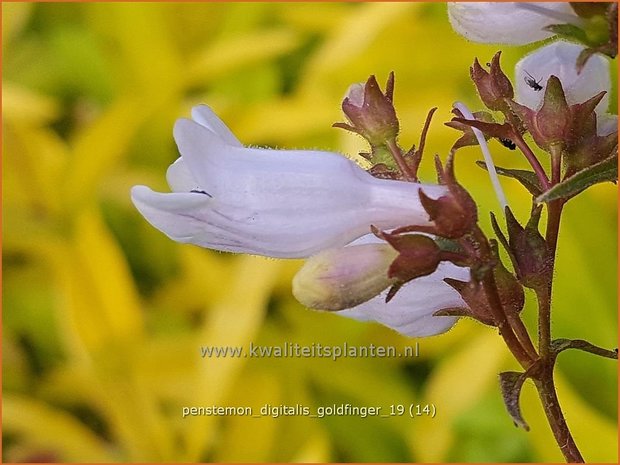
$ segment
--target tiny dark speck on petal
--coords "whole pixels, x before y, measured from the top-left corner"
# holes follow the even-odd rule
[[[212,198],[212,195],[202,190],[198,190],[194,189],[195,190],[191,190],[190,193],[197,193],[207,195],[207,196]]]

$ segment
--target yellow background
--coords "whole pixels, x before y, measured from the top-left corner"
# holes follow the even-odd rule
[[[497,373],[517,367],[494,330],[465,320],[446,335],[420,340],[419,359],[201,359],[199,346],[298,343],[411,345],[415,342],[381,326],[305,309],[291,297],[290,281],[301,262],[231,255],[174,243],[150,226],[130,204],[129,188],[141,183],[166,192],[165,169],[178,155],[172,139],[172,123],[199,103],[209,103],[244,143],[263,146],[336,150],[351,156],[364,149],[363,141],[330,125],[343,119],[339,106],[347,87],[375,73],[383,85],[390,69],[396,72],[395,100],[401,121],[403,146],[416,142],[428,108],[439,106],[427,145],[427,155],[445,155],[459,133],[445,126],[453,100],[462,100],[474,110],[481,109],[467,71],[475,56],[486,63],[499,47],[468,43],[450,30],[444,5],[399,3],[235,4],[3,4],[3,460],[10,461],[150,462],[243,461],[562,461],[531,385],[526,384],[522,399],[524,415],[533,430],[527,433],[513,426],[500,399]],[[556,337],[584,338],[603,347],[617,346],[616,187],[610,184],[592,188],[567,206],[560,238],[553,325]],[[587,460],[615,462],[617,458],[617,362],[574,351],[561,354],[557,378],[560,398],[570,426]],[[277,418],[209,417],[181,418],[182,406],[287,404],[315,406],[345,403],[366,406],[433,402],[437,406],[436,418]],[[489,230],[488,211],[497,207],[487,175],[473,164],[481,155],[473,148],[459,152],[456,172],[480,204],[481,225]],[[509,201],[523,221],[529,206],[529,196],[514,181],[504,180]],[[492,150],[499,166],[525,166],[520,156],[491,141]],[[508,71],[527,49],[505,47],[502,61]],[[531,329],[536,316],[531,301],[523,312]],[[432,180],[432,162],[423,162],[424,180]]]

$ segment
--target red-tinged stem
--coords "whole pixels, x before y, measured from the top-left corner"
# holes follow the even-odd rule
[[[544,169],[536,156],[520,134],[515,129],[514,133],[513,140],[519,148],[526,158],[532,167],[540,183],[542,190],[544,191],[548,190],[551,186],[549,179]]]
[[[485,275],[482,280],[483,287],[489,302],[493,318],[496,323],[501,335],[504,339],[508,348],[526,371],[538,358],[536,351],[524,325],[518,317],[516,319],[507,314],[501,302],[498,289],[492,271],[488,271]],[[465,241],[461,241],[461,245],[468,249],[472,255],[477,256],[482,259],[490,253],[488,246],[483,245],[488,243],[485,235],[479,227],[476,227],[473,232],[473,242]]]
[[[559,447],[565,458],[568,463],[584,463],[584,460],[570,432],[558,399],[553,378],[553,365],[545,367],[540,377],[534,379],[545,413],[554,436]]]
[[[538,315],[538,343],[542,369],[534,378],[535,384],[551,429],[558,445],[568,463],[583,463],[584,460],[571,434],[558,399],[553,377],[553,372],[556,354],[551,349],[552,338],[551,329],[552,275],[551,273],[547,285],[536,290],[539,310]],[[561,215],[564,203],[562,198],[548,203],[548,215],[546,233],[546,240],[551,253],[552,269],[554,268]],[[562,149],[558,146],[552,146],[550,150],[551,154],[551,186],[557,185],[561,180]]]

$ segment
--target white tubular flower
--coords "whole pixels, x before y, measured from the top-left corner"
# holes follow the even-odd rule
[[[509,2],[449,2],[448,7],[448,14],[451,25],[455,31],[469,40],[482,43],[521,45],[553,37],[553,33],[543,30],[545,26],[564,23],[579,25],[582,21],[575,13],[568,2],[531,2],[527,3]]]
[[[568,104],[571,105],[583,102],[603,91],[607,92],[595,110],[599,118],[599,132],[608,134],[615,129],[617,117],[607,114],[607,108],[609,104],[609,93],[611,86],[609,63],[607,59],[599,54],[591,56],[579,74],[576,68],[577,57],[586,47],[564,41],[557,41],[539,49],[521,59],[515,67],[516,95],[515,100],[519,103],[533,109],[538,109],[542,104],[545,89],[535,90],[528,82],[532,79],[544,88],[546,82],[551,75],[558,77],[563,87]]]
[[[174,134],[181,156],[168,170],[167,179],[173,193],[158,193],[145,186],[133,186],[131,193],[134,204],[150,223],[174,240],[219,250],[285,258],[307,257],[327,248],[342,246],[367,233],[372,224],[383,230],[411,224],[429,225],[428,216],[420,204],[418,192],[421,187],[427,195],[436,198],[447,192],[443,186],[432,186],[374,178],[354,163],[339,154],[319,151],[275,150],[243,147],[221,120],[206,106],[197,106],[192,111],[193,120],[181,119],[175,123]]]
[[[403,286],[388,303],[385,302],[387,291],[355,307],[337,312],[340,315],[363,321],[375,321],[393,329],[404,335],[412,337],[422,337],[440,334],[445,332],[453,326],[458,318],[450,316],[433,316],[434,312],[447,308],[467,307],[458,292],[443,281],[444,277],[468,281],[470,277],[468,268],[460,267],[448,262],[442,262],[434,273],[414,279]]]

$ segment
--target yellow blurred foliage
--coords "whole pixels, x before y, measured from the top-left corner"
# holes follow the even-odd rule
[[[396,71],[396,99],[406,144],[416,141],[429,107],[439,107],[428,141],[428,153],[445,155],[458,135],[440,123],[449,120],[451,104],[457,98],[476,108],[480,107],[467,73],[474,56],[488,61],[497,47],[467,43],[450,29],[443,4],[406,3],[202,3],[180,4],[150,3],[3,3],[3,461],[34,461],[41,456],[57,462],[340,462],[555,461],[560,459],[533,390],[525,389],[522,409],[533,430],[529,434],[514,428],[500,400],[497,374],[513,364],[496,331],[465,320],[444,336],[420,340],[419,359],[261,359],[201,357],[201,346],[300,343],[412,346],[415,342],[382,327],[305,309],[290,294],[290,280],[300,263],[226,254],[172,242],[145,222],[129,201],[129,187],[143,183],[165,191],[165,169],[178,155],[172,139],[172,123],[197,103],[209,104],[246,144],[339,151],[356,160],[363,142],[330,126],[343,118],[339,106],[347,87],[374,74],[383,82],[390,70]],[[595,345],[616,346],[616,192],[613,186],[596,186],[568,207],[561,239],[554,328],[557,337],[588,337]],[[560,399],[587,459],[599,462],[617,462],[616,395],[616,362],[563,353],[558,382]],[[435,403],[437,418],[182,416],[182,408],[194,406],[251,406],[255,413],[265,404],[319,406],[346,403],[367,407]],[[474,163],[479,156],[474,148],[459,152],[458,174],[480,204],[482,223],[488,228],[488,211],[496,208],[489,181]],[[517,213],[527,211],[530,198],[508,180],[504,184]],[[514,153],[494,144],[498,165],[517,163]],[[513,47],[502,54],[508,70],[526,49]],[[422,174],[432,180],[432,163],[426,159]],[[534,308],[526,307],[526,318],[532,319]]]

